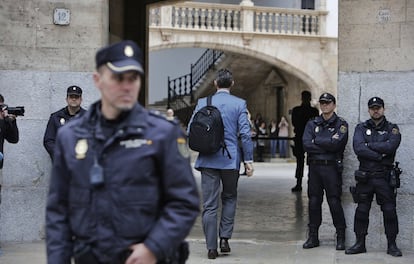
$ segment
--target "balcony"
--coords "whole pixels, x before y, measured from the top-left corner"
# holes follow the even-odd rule
[[[246,44],[248,44],[253,35],[273,35],[309,37],[316,36],[326,36],[326,24],[328,11],[324,10],[309,10],[265,7],[206,3],[184,2],[171,5],[153,7],[150,9],[149,26],[150,30],[160,30],[163,41],[169,41],[173,30],[178,31],[193,31],[211,33],[237,33],[242,34]]]

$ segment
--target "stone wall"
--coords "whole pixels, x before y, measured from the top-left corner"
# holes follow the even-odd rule
[[[83,106],[87,106],[98,98],[98,93],[93,84],[91,74],[94,68],[94,56],[96,49],[108,40],[107,1],[97,0],[52,1],[40,0],[29,1],[23,0],[3,0],[0,7],[0,92],[10,106],[25,106],[25,116],[19,117],[17,122],[20,132],[20,142],[16,145],[5,143],[5,159],[3,174],[2,202],[0,206],[0,239],[5,241],[38,240],[44,236],[44,215],[45,201],[50,171],[50,159],[43,147],[43,136],[50,113],[65,106],[66,87],[75,84],[83,88]],[[55,25],[53,18],[55,8],[70,9],[70,24],[65,26]]]
[[[338,111],[350,124],[350,137],[346,151],[344,179],[344,201],[348,227],[347,236],[347,244],[354,243],[353,226],[353,219],[356,205],[352,201],[348,190],[350,185],[354,185],[353,172],[358,166],[358,162],[352,148],[352,136],[356,124],[369,118],[367,106],[368,99],[373,96],[379,96],[385,100],[385,115],[391,121],[399,125],[402,135],[402,141],[396,157],[404,171],[402,175],[402,187],[398,190],[397,205],[400,233],[396,242],[404,249],[414,250],[414,213],[414,198],[413,155],[414,141],[410,135],[414,125],[413,107],[414,56],[412,51],[414,47],[414,1],[397,0],[393,1],[345,1],[339,1],[339,58]],[[369,248],[386,248],[386,238],[384,232],[382,213],[374,200],[372,207],[367,242]]]

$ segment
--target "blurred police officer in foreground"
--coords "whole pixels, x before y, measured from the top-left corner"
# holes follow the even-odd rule
[[[397,257],[402,255],[396,244],[396,237],[398,233],[398,220],[396,210],[396,195],[395,188],[399,187],[392,183],[392,173],[395,173],[393,165],[397,149],[401,141],[401,135],[398,126],[386,120],[384,113],[384,101],[378,97],[374,97],[368,100],[368,109],[371,119],[357,125],[355,129],[353,140],[353,147],[360,163],[359,168],[355,173],[355,178],[357,182],[355,189],[351,189],[354,199],[358,204],[355,214],[354,221],[354,231],[356,235],[356,243],[350,248],[346,250],[346,254],[366,253],[365,240],[368,229],[370,208],[375,193],[377,203],[382,208],[385,230],[388,242],[387,254]]]
[[[304,149],[307,153],[307,161],[309,166],[308,185],[309,209],[309,236],[307,240],[303,245],[303,248],[313,248],[319,246],[318,231],[322,221],[322,204],[324,191],[326,192],[327,200],[330,210],[337,235],[337,239],[336,250],[345,250],[345,230],[346,226],[343,209],[341,204],[342,184],[342,164],[343,154],[348,138],[348,125],[346,121],[340,117],[334,112],[336,105],[336,99],[332,94],[324,93],[319,98],[320,107],[322,114],[313,120],[308,121],[304,131],[303,140]]]
[[[1,192],[2,178],[2,172],[4,156],[3,152],[4,140],[8,140],[6,141],[14,144],[19,142],[19,133],[16,121],[16,116],[8,113],[7,109],[7,105],[4,104],[4,98],[0,93],[0,190]],[[1,201],[1,195],[0,197],[0,203]]]
[[[67,122],[78,114],[81,115],[86,111],[81,107],[82,97],[82,89],[75,85],[67,87],[67,94],[66,98],[67,106],[51,114],[47,126],[44,136],[43,143],[46,150],[49,154],[53,161],[53,151],[55,144],[57,130]]]
[[[133,41],[123,41],[100,49],[96,55],[96,71],[93,75],[94,82],[101,94],[101,99],[92,105],[84,115],[73,120],[58,130],[46,214],[47,249],[48,263],[70,263],[72,256],[77,264],[88,263],[183,263],[186,256],[184,239],[188,234],[199,212],[199,199],[196,185],[189,162],[189,153],[184,133],[176,122],[167,121],[165,117],[146,111],[137,101],[143,75],[141,51]],[[180,261],[175,257],[180,254]]]

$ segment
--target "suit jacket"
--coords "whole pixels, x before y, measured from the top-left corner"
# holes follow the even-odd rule
[[[212,96],[212,104],[220,110],[224,126],[224,135],[227,148],[232,158],[228,157],[227,153],[221,150],[216,153],[208,155],[203,154],[199,154],[195,163],[195,168],[199,170],[200,168],[229,169],[240,170],[240,161],[253,161],[253,146],[251,138],[246,101],[230,94],[228,89],[220,89]],[[207,105],[207,98],[201,98],[198,101],[195,109],[188,125],[189,128],[195,114],[198,110]]]

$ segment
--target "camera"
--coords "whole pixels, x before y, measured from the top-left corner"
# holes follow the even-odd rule
[[[24,112],[25,112],[24,106],[10,107],[7,105],[4,104],[0,106],[1,107],[1,111],[3,111],[7,110],[8,112],[8,114],[18,116],[24,116]]]

